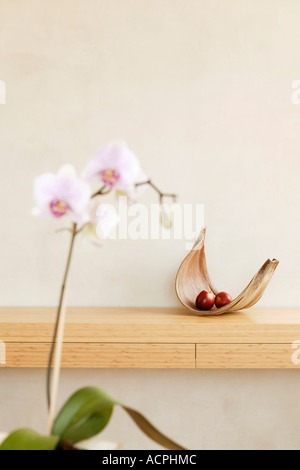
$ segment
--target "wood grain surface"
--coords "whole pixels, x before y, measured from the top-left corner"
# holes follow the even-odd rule
[[[224,316],[200,317],[182,308],[118,308],[76,307],[67,309],[66,328],[64,342],[63,367],[120,368],[269,368],[296,368],[291,359],[293,351],[291,344],[300,339],[300,309],[278,308],[263,309],[253,308]],[[6,343],[6,364],[0,367],[45,367],[49,346],[49,341],[53,331],[56,308],[48,307],[2,307],[0,311],[0,340]]]

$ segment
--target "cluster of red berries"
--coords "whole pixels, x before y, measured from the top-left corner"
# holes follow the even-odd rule
[[[232,301],[232,298],[228,293],[224,292],[217,293],[216,297],[213,293],[206,290],[202,290],[196,299],[196,307],[201,310],[210,310],[214,305],[218,308],[220,308],[228,304]]]

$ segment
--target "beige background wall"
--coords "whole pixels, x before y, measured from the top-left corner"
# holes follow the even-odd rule
[[[108,370],[65,370],[62,376],[60,399],[60,404],[79,387],[92,384],[102,387],[126,403],[143,411],[145,415],[163,431],[191,449],[299,449],[299,395],[300,379],[298,371],[243,371],[225,370],[187,371],[121,370],[117,372]],[[1,370],[0,378],[1,382],[0,407],[1,425],[5,430],[27,425],[44,433],[46,429],[45,372],[41,370],[25,370]],[[103,439],[121,442],[129,449],[157,449],[158,447],[143,435],[121,410],[116,410],[108,427],[102,435]]]
[[[204,203],[208,232],[207,247],[209,267],[216,286],[236,294],[267,257],[277,257],[281,262],[275,277],[261,302],[262,306],[299,306],[300,271],[296,264],[300,253],[299,189],[300,107],[291,102],[291,83],[299,77],[300,4],[295,0],[225,0],[108,0],[0,0],[0,80],[6,80],[8,104],[0,106],[0,190],[2,220],[0,238],[0,305],[56,305],[67,239],[65,234],[55,234],[53,221],[37,220],[30,217],[32,182],[35,176],[49,170],[56,171],[61,164],[71,162],[80,170],[101,145],[114,138],[124,138],[139,156],[145,171],[164,189],[178,192],[181,202]],[[164,389],[170,416],[166,429],[179,420],[177,402],[184,391],[182,426],[188,444],[208,447],[297,445],[297,435],[292,423],[299,411],[288,404],[285,391],[288,383],[291,397],[297,380],[293,372],[124,372],[69,372],[65,373],[64,392],[84,381],[103,381],[125,399],[133,383],[137,402],[167,423],[162,404],[154,405],[148,396],[160,394],[157,387]],[[162,306],[177,305],[173,284],[176,269],[185,252],[183,241],[108,242],[104,250],[86,246],[78,247],[74,261],[69,301],[73,305],[141,305]],[[43,376],[38,372],[1,372],[0,422],[9,427],[30,419],[39,424],[41,415],[30,408],[12,406],[11,386],[25,384],[27,397],[36,403]],[[272,420],[277,424],[284,422],[285,436],[270,431]],[[216,406],[212,396],[219,392],[220,405]],[[132,447],[136,435],[125,435]],[[199,402],[199,413],[195,414],[193,405]],[[224,404],[227,414],[220,413]],[[277,391],[274,398],[272,383]],[[144,200],[151,201],[150,193]]]

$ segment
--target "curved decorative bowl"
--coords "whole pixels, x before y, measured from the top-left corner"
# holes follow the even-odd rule
[[[199,236],[192,249],[183,261],[178,270],[175,283],[176,292],[179,300],[187,309],[203,316],[218,315],[235,312],[242,309],[248,308],[256,304],[263,294],[274,273],[279,261],[275,259],[266,261],[244,290],[226,306],[219,308],[214,307],[210,310],[200,310],[196,308],[195,301],[198,294],[203,290],[207,290],[212,292],[216,295],[219,291],[215,289],[210,279],[207,269],[205,253],[205,239],[206,229],[202,228]]]

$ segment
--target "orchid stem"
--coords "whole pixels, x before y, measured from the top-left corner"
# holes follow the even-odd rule
[[[75,239],[77,232],[77,225],[73,222],[71,233],[71,237],[66,266],[64,274],[57,314],[53,338],[49,358],[47,373],[47,390],[48,412],[48,431],[50,435],[51,433],[54,421],[54,417],[56,405],[59,382],[61,362],[61,358],[63,341],[66,310],[66,294],[69,274]],[[53,381],[52,379],[51,369],[54,353],[55,352],[53,374]]]
[[[105,195],[110,193],[112,189],[111,187],[108,187],[105,185],[103,186],[92,195],[92,199],[93,198],[99,195]]]
[[[48,431],[50,435],[53,427],[56,406],[60,375],[62,350],[63,344],[64,332],[66,313],[66,294],[69,274],[75,239],[76,235],[84,228],[84,224],[81,228],[77,229],[77,224],[73,223],[72,228],[67,230],[71,231],[71,236],[66,265],[61,290],[54,331],[49,358],[47,372],[47,392],[48,414]],[[158,193],[160,202],[161,204],[164,197],[169,197],[176,201],[176,194],[163,193],[150,179],[146,181],[135,184],[136,187],[144,185],[148,185],[152,187],[152,189]],[[106,195],[113,189],[106,186],[103,186],[91,196],[93,198],[99,195]],[[54,358],[53,373],[52,370],[53,356]]]
[[[164,193],[153,183],[151,179],[150,179],[143,182],[137,183],[134,185],[137,187],[145,185],[149,185],[154,191],[158,193],[160,202],[161,204],[163,200],[163,198],[167,197],[172,198],[175,203],[177,196],[178,195],[171,193]]]

